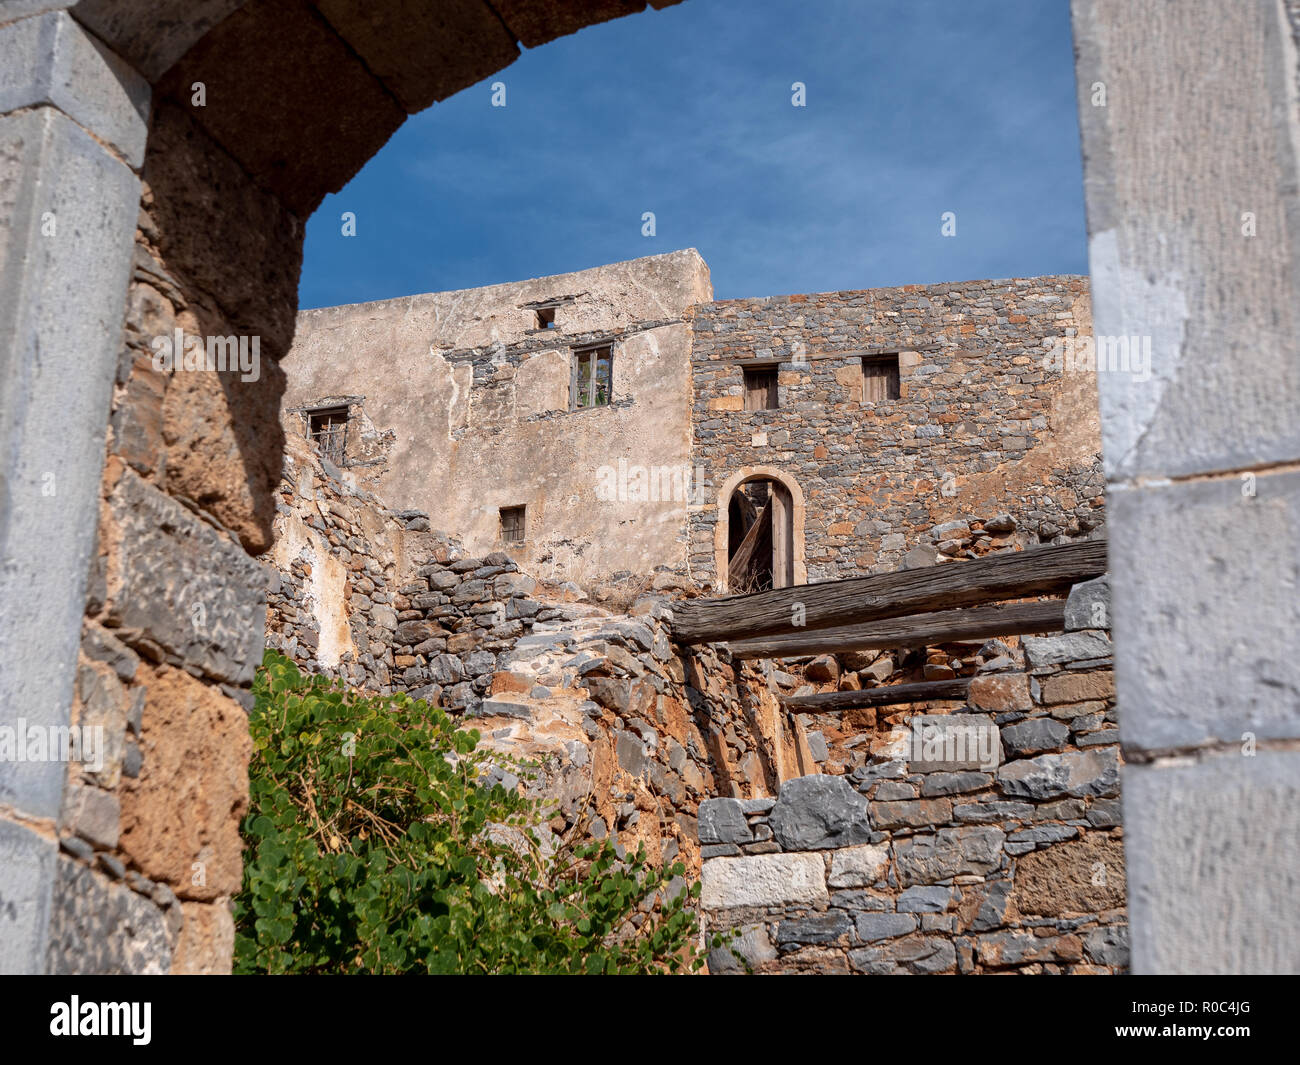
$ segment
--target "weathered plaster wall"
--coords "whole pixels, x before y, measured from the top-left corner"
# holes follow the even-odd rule
[[[575,581],[684,562],[685,498],[648,503],[600,497],[600,469],[624,463],[683,472],[689,465],[689,329],[681,322],[687,307],[712,298],[707,268],[696,252],[688,250],[533,281],[301,312],[293,349],[286,360],[288,432],[303,431],[302,416],[291,411],[339,395],[355,395],[373,432],[385,436],[383,463],[369,466],[370,452],[351,452],[360,482],[377,490],[392,506],[425,510],[435,528],[455,529],[468,550],[482,554],[499,547],[499,507],[527,506],[527,540],[511,550],[534,574]],[[569,410],[571,346],[613,344],[613,401],[605,408]],[[569,298],[556,308],[554,330],[538,330],[531,304]]]
[[[1044,541],[1091,530],[1103,522],[1095,375],[1053,368],[1048,344],[1092,332],[1087,280],[1074,277],[1045,277],[726,301],[701,305],[693,311],[693,457],[716,487],[750,471],[776,468],[794,480],[802,491],[806,573],[811,582],[891,569],[930,526],[971,514],[1009,513],[1024,531]],[[725,507],[720,499],[691,509],[691,575],[717,580],[715,557],[724,537]],[[861,355],[877,351],[899,352],[900,396],[896,401],[862,403]],[[747,363],[780,360],[778,410],[744,411],[743,366]]]

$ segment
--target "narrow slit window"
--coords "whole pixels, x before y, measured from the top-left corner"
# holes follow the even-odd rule
[[[536,329],[552,329],[556,328],[555,315],[556,317],[556,310],[555,306],[536,308]]]
[[[501,539],[506,543],[523,543],[525,539],[526,526],[525,521],[526,506],[519,506],[499,508]]]
[[[319,448],[322,456],[338,465],[342,464],[345,456],[348,415],[348,407],[337,407],[308,412],[308,436]]]
[[[900,379],[898,354],[863,357],[863,376],[862,399],[863,404],[890,401],[900,399]]]
[[[579,409],[609,405],[612,397],[612,348],[607,346],[574,352],[573,409]]]
[[[778,368],[774,366],[743,368],[745,393],[745,410],[750,411],[769,409],[777,409],[779,405],[778,380]]]

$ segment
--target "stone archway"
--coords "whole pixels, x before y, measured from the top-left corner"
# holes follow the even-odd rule
[[[737,543],[733,542],[733,505],[737,493],[744,485],[764,482],[775,486],[771,493],[771,586],[780,587],[807,583],[804,528],[805,518],[805,503],[802,489],[794,478],[778,468],[769,466],[754,466],[743,468],[729,476],[718,492],[718,517],[714,527],[714,549],[716,581],[720,592],[730,591],[729,570]]]
[[[0,300],[0,435],[5,451],[0,492],[0,635],[11,653],[0,671],[0,716],[19,709],[38,725],[65,729],[80,718],[94,679],[98,712],[123,723],[134,706],[142,764],[101,787],[82,786],[60,762],[0,763],[0,849],[19,858],[0,863],[0,895],[30,901],[17,923],[0,915],[0,971],[85,972],[84,929],[110,914],[129,913],[131,921],[103,930],[97,963],[129,971],[228,971],[233,929],[225,902],[240,887],[238,821],[247,793],[249,683],[261,655],[267,573],[253,557],[270,548],[285,447],[279,413],[285,382],[279,364],[293,339],[305,222],[326,195],[342,188],[410,115],[487,78],[529,49],[589,25],[647,9],[646,0],[161,0],[53,0],[0,5],[0,63],[17,74],[0,107],[0,187],[6,189],[7,261],[23,274]],[[259,362],[253,372],[180,373],[154,364],[151,340],[174,337],[193,351],[256,337]],[[99,845],[169,889],[160,895],[125,887],[58,848],[59,833],[86,832],[93,812],[101,829]],[[169,848],[170,810],[186,787],[206,796],[183,841]],[[165,923],[181,917],[180,944],[171,956]],[[207,863],[204,884],[190,882],[193,863]],[[184,780],[166,777],[167,766],[184,763]],[[176,909],[165,916],[158,897],[172,897]],[[60,240],[45,235],[54,216]]]
[[[15,192],[7,256],[20,275],[1,302],[0,430],[6,452],[0,511],[0,639],[10,651],[0,675],[0,705],[55,728],[69,725],[84,605],[111,599],[119,636],[132,635],[173,687],[184,685],[217,716],[235,707],[256,655],[211,653],[255,622],[263,578],[246,556],[267,546],[281,446],[275,361],[292,337],[304,218],[373,155],[408,114],[492,74],[526,47],[645,7],[643,0],[467,0],[431,7],[401,0],[87,0],[9,5],[0,17],[0,56],[18,72],[0,115],[0,171]],[[1275,844],[1296,828],[1297,716],[1280,709],[1265,722],[1263,758],[1222,757],[1277,699],[1274,677],[1293,677],[1294,599],[1242,597],[1242,587],[1289,588],[1294,551],[1263,551],[1296,525],[1240,519],[1243,498],[1260,499],[1284,516],[1297,508],[1295,343],[1296,219],[1295,55],[1300,19],[1293,2],[1170,5],[1158,0],[1072,0],[1097,328],[1105,336],[1157,334],[1163,395],[1135,376],[1104,375],[1100,402],[1114,506],[1110,518],[1121,704],[1132,750],[1187,758],[1136,758],[1125,779],[1136,970],[1280,970],[1296,951],[1296,923],[1278,908],[1289,866]],[[56,971],[71,959],[45,956],[49,929],[75,901],[51,827],[60,819],[65,780],[57,762],[0,766],[4,844],[18,859],[0,865],[0,889],[36,916],[0,927],[0,962],[11,971]],[[159,385],[129,345],[178,327],[193,335],[260,335],[267,374],[261,387]],[[132,682],[155,671],[104,629],[87,638],[93,661]],[[1257,567],[1205,582],[1222,560],[1191,527],[1233,528],[1239,556]],[[1234,642],[1257,647],[1253,686],[1221,668],[1216,650]],[[1208,830],[1233,860],[1189,871],[1181,859]],[[210,592],[212,626],[195,636],[189,608],[196,589]],[[1184,688],[1152,681],[1144,664],[1153,655],[1178,666]],[[99,884],[84,909],[109,914],[120,886]],[[64,240],[46,240],[40,216],[56,205]],[[1158,612],[1211,596],[1173,627]],[[114,450],[100,491],[110,402]],[[1196,94],[1206,68],[1220,71],[1212,94]],[[1242,240],[1246,211],[1268,229]],[[119,352],[127,282],[128,351]],[[1237,175],[1225,200],[1220,171]],[[1251,57],[1228,70],[1223,54]],[[105,514],[98,551],[91,531]]]

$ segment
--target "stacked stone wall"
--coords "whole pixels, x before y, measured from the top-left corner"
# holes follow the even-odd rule
[[[1068,604],[1066,634],[1023,639],[1023,645],[981,667],[965,703],[936,704],[883,723],[867,761],[843,775],[816,775],[785,781],[776,799],[711,799],[699,808],[704,910],[712,927],[737,937],[709,957],[712,973],[809,971],[874,974],[1023,972],[1116,973],[1127,967],[1127,921],[1119,792],[1120,756],[1108,633],[1096,626],[1106,612],[1105,579],[1077,587]]]
[[[612,837],[625,850],[644,844],[653,860],[682,858],[693,875],[700,866],[696,810],[703,799],[720,794],[744,797],[772,795],[783,779],[808,773],[815,766],[800,724],[777,707],[775,672],[769,665],[732,663],[715,648],[682,649],[671,642],[667,623],[672,603],[666,591],[641,596],[624,615],[571,599],[579,590],[536,580],[502,552],[476,558],[414,511],[394,512],[306,445],[292,442],[282,481],[267,613],[267,644],[293,657],[304,669],[343,680],[352,687],[381,693],[404,692],[456,712],[480,730],[488,747],[539,766],[533,782],[503,767],[501,778],[554,804],[550,830]]]
[[[973,514],[1009,514],[1034,544],[1084,534],[1101,524],[1102,484],[1095,376],[1052,359],[1053,345],[1091,333],[1091,315],[1086,278],[1063,276],[720,301],[693,308],[693,461],[704,469],[716,492],[735,478],[778,471],[798,484],[793,520],[809,582],[894,569],[932,526]],[[690,510],[690,571],[698,580],[718,583],[715,532],[727,505],[725,499]],[[862,358],[882,352],[897,354],[899,398],[864,403]],[[743,368],[778,364],[778,408],[745,411]]]

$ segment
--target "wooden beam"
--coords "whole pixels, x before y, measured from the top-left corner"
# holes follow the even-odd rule
[[[780,658],[863,650],[929,646],[954,641],[1064,630],[1065,600],[1006,604],[912,615],[851,626],[842,626],[792,634],[734,641],[727,644],[732,656],[738,659]]]
[[[1092,540],[872,576],[783,588],[745,595],[689,600],[673,604],[672,638],[688,644],[797,633],[931,611],[1067,591],[1074,584],[1102,575],[1106,570],[1106,541]]]
[[[784,709],[800,714],[839,712],[853,709],[937,700],[965,700],[970,683],[969,677],[948,680],[892,685],[854,691],[833,692],[797,697],[781,697],[779,701]]]
[[[766,551],[770,556],[771,548],[771,501],[769,500],[758,513],[735,552],[728,562],[728,585],[736,586],[746,579],[752,562],[762,545],[766,542]],[[740,495],[744,497],[743,491]]]

